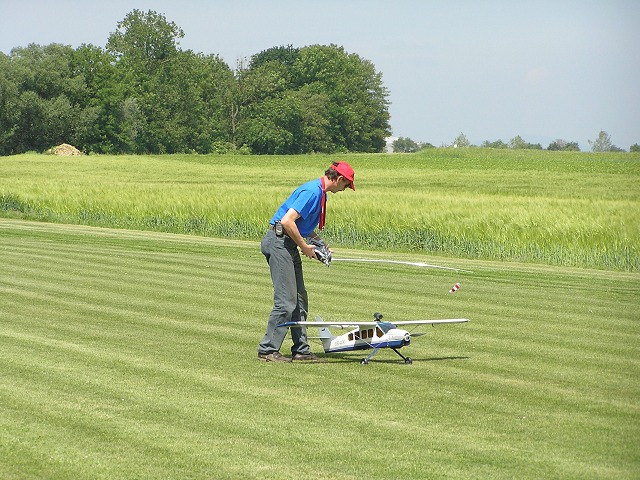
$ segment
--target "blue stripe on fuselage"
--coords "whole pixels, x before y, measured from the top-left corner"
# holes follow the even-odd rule
[[[407,344],[402,340],[398,340],[394,341],[389,341],[374,343],[368,343],[360,341],[356,342],[355,345],[348,345],[341,347],[332,348],[327,352],[340,352],[360,350],[366,349],[385,348],[399,348]]]

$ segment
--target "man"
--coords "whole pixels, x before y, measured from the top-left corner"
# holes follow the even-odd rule
[[[306,257],[315,258],[315,246],[307,243],[306,238],[319,239],[315,229],[323,230],[324,225],[327,192],[341,192],[348,187],[354,190],[354,170],[347,162],[335,162],[325,171],[324,176],[308,182],[298,187],[278,209],[271,219],[269,228],[261,243],[261,250],[269,265],[274,291],[274,306],[269,317],[265,334],[258,347],[258,359],[265,361],[282,362],[301,361],[317,361],[318,359],[310,350],[307,340],[305,327],[291,329],[292,344],[292,358],[281,355],[280,349],[288,330],[288,327],[277,327],[278,324],[293,321],[305,321],[308,313],[308,298],[304,283],[300,250]]]

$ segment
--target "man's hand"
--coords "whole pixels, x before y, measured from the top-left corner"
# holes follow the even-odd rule
[[[316,258],[315,251],[315,247],[314,245],[306,244],[306,243],[301,247],[300,248],[301,250],[304,255],[309,258],[314,259]]]
[[[324,263],[329,268],[332,258],[332,252],[324,242],[319,236],[315,235],[316,236],[310,237],[310,242],[314,245],[315,249],[315,258],[320,261]]]

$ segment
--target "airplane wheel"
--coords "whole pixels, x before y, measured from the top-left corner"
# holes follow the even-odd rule
[[[408,357],[405,360],[405,364],[412,364],[412,359]]]
[[[364,365],[365,365],[369,363],[369,360],[365,358],[363,358],[360,363]]]

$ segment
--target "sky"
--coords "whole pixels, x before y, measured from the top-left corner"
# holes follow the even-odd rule
[[[556,138],[578,143],[584,152],[602,129],[610,135],[613,144],[626,150],[640,141],[640,0],[439,0],[136,0],[0,0],[0,51],[8,55],[14,47],[60,43],[76,48],[85,43],[105,48],[109,35],[116,31],[118,22],[134,9],[155,11],[180,27],[186,35],[178,41],[181,49],[219,56],[233,69],[239,61],[276,46],[336,45],[373,63],[389,92],[392,135],[439,146],[451,144],[462,133],[474,145],[501,140],[506,143],[517,135],[530,143],[540,143],[544,149]]]

